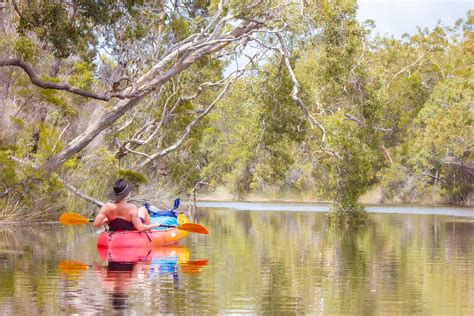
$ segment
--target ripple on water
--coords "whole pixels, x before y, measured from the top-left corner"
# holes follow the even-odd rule
[[[101,259],[95,248],[96,235],[92,229],[55,226],[42,227],[26,235],[10,231],[0,237],[0,314],[112,314],[116,312],[127,314],[195,314],[199,315],[236,314],[352,314],[362,315],[383,314],[429,314],[470,315],[474,309],[474,281],[474,223],[449,216],[371,214],[372,223],[368,227],[353,231],[328,230],[324,214],[315,212],[262,212],[201,209],[198,221],[210,229],[209,236],[190,235],[182,242],[187,248],[179,262],[162,258],[154,263],[141,261],[132,271],[110,271],[107,262]],[[66,274],[58,266],[62,260],[76,260],[80,268]],[[201,266],[186,265],[185,260],[202,259],[207,263]],[[17,254],[15,247],[22,248]]]

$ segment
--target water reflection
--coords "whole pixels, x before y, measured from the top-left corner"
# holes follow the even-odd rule
[[[209,228],[210,235],[189,234],[180,246],[158,248],[151,252],[147,249],[136,249],[131,252],[112,251],[98,252],[96,246],[97,235],[91,227],[65,227],[57,225],[0,229],[0,314],[93,314],[97,313],[154,314],[354,314],[362,315],[379,314],[430,314],[469,315],[474,308],[474,220],[464,217],[430,215],[370,214],[371,224],[356,230],[329,229],[325,214],[306,212],[273,212],[231,211],[223,209],[200,209],[199,222]]]
[[[154,247],[119,248],[111,249],[97,248],[97,252],[99,256],[103,261],[94,261],[92,265],[88,265],[82,262],[73,260],[62,260],[58,266],[59,271],[67,278],[71,280],[76,279],[91,267],[100,283],[101,287],[108,296],[109,304],[113,310],[125,310],[129,308],[129,293],[135,291],[146,291],[149,289],[144,288],[144,281],[157,280],[168,275],[172,277],[174,289],[179,289],[179,284],[180,274],[185,273],[192,273],[199,274],[208,263],[208,259],[190,260],[190,252],[186,246],[176,244],[160,247]]]

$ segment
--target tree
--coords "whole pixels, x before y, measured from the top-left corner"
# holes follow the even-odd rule
[[[285,21],[299,4],[260,1],[248,3],[222,2],[175,2],[109,1],[98,3],[94,1],[73,2],[51,1],[30,4],[13,2],[9,9],[13,14],[10,21],[17,29],[4,36],[8,47],[8,54],[0,59],[0,68],[13,69],[14,89],[23,96],[9,105],[13,108],[42,107],[39,115],[27,113],[12,122],[21,130],[16,135],[27,141],[33,133],[33,143],[20,144],[13,150],[8,148],[8,139],[2,139],[2,147],[9,159],[16,162],[17,185],[3,188],[2,197],[33,181],[39,181],[52,172],[58,172],[63,178],[84,164],[83,160],[90,157],[85,150],[102,150],[104,167],[110,169],[112,161],[108,159],[111,148],[120,169],[137,169],[144,173],[151,165],[180,148],[193,133],[196,127],[213,109],[235,79],[242,75],[242,69],[236,69],[230,76],[222,77],[222,69],[238,50],[252,40],[273,30],[280,33],[285,30]],[[25,122],[34,122],[40,127],[23,128]],[[95,140],[106,146],[88,146]]]

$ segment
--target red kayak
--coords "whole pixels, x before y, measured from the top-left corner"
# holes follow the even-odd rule
[[[168,228],[170,229],[146,231],[148,232],[128,231],[104,232],[99,235],[97,243],[97,248],[129,248],[136,247],[140,248],[145,247],[153,247],[174,244],[179,240],[187,236],[188,232],[174,228]],[[188,222],[187,218],[182,213],[178,217],[178,221],[180,225]]]
[[[190,253],[186,246],[175,244],[177,245],[172,245],[148,248],[143,247],[125,248],[112,248],[108,249],[104,248],[98,248],[98,255],[104,260],[119,262],[146,262],[151,261],[154,259],[176,259],[176,261],[181,263],[189,261]]]

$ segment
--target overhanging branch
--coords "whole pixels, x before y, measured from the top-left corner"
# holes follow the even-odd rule
[[[37,72],[32,65],[28,63],[21,59],[0,59],[0,66],[14,66],[22,68],[29,77],[32,83],[37,86],[46,89],[52,89],[56,90],[65,91],[81,96],[98,100],[109,101],[113,98],[126,99],[133,98],[137,93],[99,93],[88,91],[71,86],[65,83],[57,83],[41,79],[40,75]]]
[[[64,183],[64,187],[76,195],[96,205],[96,206],[101,207],[105,204],[104,203],[88,195],[69,184],[65,182],[62,183]]]
[[[160,157],[166,156],[168,154],[178,149],[182,145],[189,135],[195,125],[205,117],[206,115],[210,113],[217,103],[225,94],[228,90],[230,86],[240,75],[236,75],[235,78],[228,82],[227,84],[221,92],[216,98],[198,117],[188,124],[180,138],[173,144],[166,148],[152,155],[139,165],[138,165],[137,169],[141,169],[147,165],[152,161]]]

